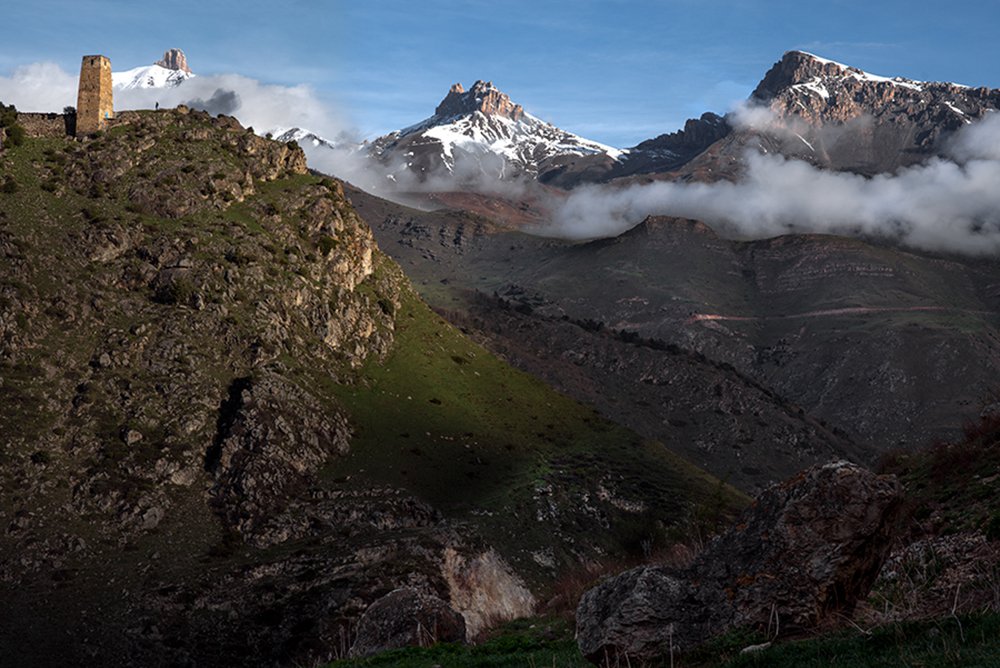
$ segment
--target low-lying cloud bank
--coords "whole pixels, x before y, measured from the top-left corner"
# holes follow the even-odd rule
[[[550,233],[578,239],[617,236],[650,215],[666,215],[698,219],[716,227],[723,234],[746,238],[763,238],[796,232],[872,235],[893,238],[916,248],[992,255],[1000,251],[1000,114],[993,114],[957,132],[941,156],[893,174],[868,177],[822,170],[802,161],[748,151],[746,177],[741,181],[704,184],[660,182],[619,189],[611,187],[587,187],[575,191],[558,207]]]

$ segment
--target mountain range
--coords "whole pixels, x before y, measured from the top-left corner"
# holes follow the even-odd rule
[[[960,128],[1000,108],[1000,90],[876,75],[802,51],[789,51],[765,74],[742,108],[723,116],[710,112],[686,122],[683,128],[620,150],[579,136],[534,117],[491,82],[476,81],[468,91],[460,84],[453,85],[429,118],[363,143],[323,137],[306,128],[284,126],[265,130],[282,141],[296,140],[311,150],[347,150],[370,159],[370,168],[391,184],[426,190],[480,190],[491,182],[528,181],[569,190],[584,183],[631,183],[638,179],[658,178],[706,181],[738,178],[746,148],[781,154],[827,169],[872,175],[918,163],[943,150],[945,140]],[[193,76],[182,50],[170,48],[157,63],[113,74],[117,89],[175,87]],[[765,111],[750,118],[746,110]]]
[[[723,116],[708,112],[677,130],[620,150],[580,137],[534,117],[490,82],[452,86],[429,118],[364,144],[289,126],[253,131],[235,118],[190,107],[120,113],[105,133],[66,137],[64,119],[0,109],[0,527],[0,590],[7,612],[0,621],[0,654],[13,665],[313,665],[396,646],[397,638],[368,645],[359,630],[392,628],[410,644],[472,640],[514,618],[568,610],[599,575],[654,558],[695,565],[690,590],[663,566],[642,570],[638,599],[686,598],[713,580],[720,604],[760,590],[779,591],[780,601],[748,601],[767,620],[793,596],[782,585],[789,569],[821,595],[807,606],[815,618],[831,599],[848,613],[871,586],[891,549],[880,591],[864,614],[903,620],[894,603],[914,592],[940,602],[949,620],[995,600],[998,528],[995,381],[1000,368],[1000,266],[994,257],[915,248],[887,235],[788,233],[751,239],[692,216],[654,214],[596,236],[542,234],[565,203],[582,192],[610,198],[647,184],[738,185],[761,156],[820,176],[839,174],[868,183],[941,159],[956,136],[1000,107],[1000,91],[873,74],[794,50],[768,70],[744,107]],[[182,52],[171,48],[157,63],[116,75],[117,89],[185,86],[193,75]],[[391,200],[310,169],[306,156],[347,152],[393,191]],[[809,569],[739,561],[772,552],[791,562],[806,554],[801,538],[820,543]],[[868,483],[881,489],[879,511],[854,494]],[[899,472],[899,480],[866,473],[846,460]],[[917,585],[941,572],[961,579],[934,582],[945,594]],[[709,541],[749,505],[751,509],[720,541]],[[833,570],[844,586],[814,588]],[[636,612],[629,625],[662,628]],[[822,553],[831,538],[850,549]]]
[[[580,245],[525,235],[520,229],[545,223],[561,190],[592,182],[615,188],[655,180],[703,181],[737,180],[744,174],[747,150],[781,155],[825,169],[873,176],[916,164],[940,153],[956,131],[1000,108],[1000,91],[876,75],[801,51],[789,51],[765,73],[744,108],[722,116],[707,112],[681,129],[620,150],[579,137],[533,117],[490,82],[478,81],[468,90],[456,83],[427,119],[364,144],[346,146],[399,188],[438,190],[417,200],[440,212],[417,212],[356,191],[353,199],[382,244],[425,287],[424,297],[459,321],[477,314],[482,339],[537,374],[545,367],[551,381],[582,400],[600,403],[603,392],[584,389],[539,361],[548,353],[566,354],[571,342],[556,333],[552,342],[500,338],[512,317],[598,323],[611,330],[679,347],[731,367],[747,379],[825,421],[843,435],[830,440],[833,450],[875,453],[950,433],[972,411],[1000,363],[994,348],[999,274],[991,261],[913,252],[884,241],[805,235],[748,243],[725,240],[703,225],[654,217],[613,239]],[[715,473],[752,490],[801,466],[800,455],[748,464],[715,446],[682,452]],[[618,402],[610,414],[650,437],[671,441],[678,436],[659,406],[643,410]],[[611,383],[604,359],[588,355],[581,367],[593,376],[588,387],[629,387],[645,372],[620,370]],[[308,151],[343,151],[346,147],[298,127],[276,132],[278,141],[300,141]],[[476,291],[519,307],[493,319]],[[183,53],[172,49],[156,66],[189,75]],[[482,186],[506,180],[532,186],[498,196]],[[811,381],[815,373],[824,374],[824,387]],[[644,352],[664,363],[661,350]],[[933,365],[922,352],[936,348]],[[621,340],[604,343],[621,353]],[[539,321],[538,332],[553,329]]]

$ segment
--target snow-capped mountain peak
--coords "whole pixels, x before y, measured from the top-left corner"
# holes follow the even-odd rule
[[[528,113],[489,81],[478,81],[467,91],[460,83],[452,86],[431,117],[414,125],[378,138],[369,145],[369,155],[394,169],[409,171],[421,179],[434,175],[460,174],[464,177],[484,176],[496,179],[505,179],[522,175],[543,178],[546,173],[577,160],[616,161],[623,155],[623,151],[576,135],[556,127]]]
[[[138,67],[123,71],[116,71],[112,73],[113,85],[114,89],[123,90],[146,88],[166,88],[179,85],[184,81],[195,76],[188,66],[184,52],[179,49],[168,49],[162,59],[151,65]]]

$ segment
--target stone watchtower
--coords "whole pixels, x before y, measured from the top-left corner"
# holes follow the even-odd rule
[[[112,75],[110,59],[100,55],[83,56],[80,75],[76,121],[76,135],[81,136],[91,134],[104,129],[108,120],[114,117],[112,89]]]

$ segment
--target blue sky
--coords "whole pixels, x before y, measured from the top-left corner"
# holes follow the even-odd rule
[[[429,115],[452,83],[489,79],[536,115],[584,136],[622,147],[680,127],[685,119],[709,110],[721,112],[748,94],[766,71],[787,49],[803,49],[880,74],[1000,87],[1000,4],[994,1],[908,2],[898,1],[704,0],[523,0],[446,2],[439,0],[304,1],[269,2],[217,0],[154,2],[97,0],[36,0],[3,8],[6,28],[0,46],[0,76],[23,64],[50,60],[75,73],[83,53],[105,53],[119,70],[152,62],[168,47],[184,48],[196,73],[240,73],[270,83],[310,85],[368,136],[411,124]]]

